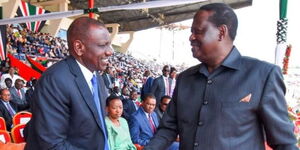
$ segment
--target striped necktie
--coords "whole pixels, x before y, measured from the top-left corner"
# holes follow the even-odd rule
[[[149,123],[153,133],[157,132],[156,131],[156,128],[154,124],[150,114],[148,114],[148,117]]]

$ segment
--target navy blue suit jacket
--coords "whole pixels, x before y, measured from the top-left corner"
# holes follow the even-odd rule
[[[32,112],[33,115],[25,130],[26,142],[25,150],[46,150],[51,149],[60,150],[64,150],[68,149],[73,150],[104,150],[104,143],[105,139],[104,134],[106,127],[101,126],[99,115],[96,108],[91,91],[78,65],[73,57],[69,55],[69,57],[61,61],[49,68],[47,70],[39,80],[34,91],[33,100],[31,104]],[[103,116],[105,116],[104,112],[105,102],[107,95],[107,90],[101,77],[102,76],[98,76],[99,93],[101,102]]]
[[[6,129],[9,131],[10,131],[13,123],[12,119],[14,118],[10,115],[10,114],[8,110],[4,104],[3,103],[1,99],[0,102],[0,117],[3,117],[5,121],[6,125]],[[15,112],[17,113],[20,109],[19,107],[18,109],[18,105],[12,101],[8,102],[10,103],[10,105]]]
[[[123,103],[123,114],[122,114],[124,118],[125,118],[128,122],[130,118],[133,113],[137,111],[135,107],[135,106],[134,102],[130,99],[126,99],[122,101]]]
[[[164,96],[166,91],[165,92],[166,88],[165,90],[165,84],[163,76],[161,76],[159,77],[155,79],[154,79],[151,89],[151,93],[155,95],[156,99],[156,104],[157,108],[160,102],[161,98],[162,97]],[[169,84],[171,83],[171,79],[169,78],[168,77]]]
[[[151,128],[149,121],[142,107],[140,107],[137,111],[133,113],[130,119],[129,124],[130,132],[132,141],[134,144],[138,144],[142,146],[146,145],[154,135]],[[156,128],[159,124],[156,113],[154,112],[150,114],[154,122]]]
[[[151,88],[154,80],[153,77],[149,77],[146,81],[146,82],[147,83],[143,84],[141,92],[141,97],[142,97],[146,94],[151,93]]]

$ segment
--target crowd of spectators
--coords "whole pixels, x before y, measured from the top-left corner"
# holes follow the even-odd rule
[[[7,28],[7,52],[13,54],[18,54],[18,55],[22,60],[24,55],[23,54],[40,56],[52,58],[63,58],[68,55],[68,53],[67,49],[68,49],[66,40],[64,40],[59,37],[54,37],[49,34],[50,33],[35,32],[31,31],[26,28],[23,28],[18,25],[17,26],[11,25]]]

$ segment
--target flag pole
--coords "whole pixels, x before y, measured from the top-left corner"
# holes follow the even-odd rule
[[[89,9],[94,8],[94,0],[89,0],[88,3],[88,8],[91,8]],[[93,12],[89,12],[89,16],[90,18],[94,18],[94,14],[95,15]]]
[[[286,39],[287,41],[287,30],[288,20],[286,16],[287,14],[287,4],[288,0],[280,0],[280,6],[279,19],[277,22],[277,34],[276,32],[277,39],[277,43],[275,55],[275,64],[281,67],[281,70],[283,67],[283,59],[285,54],[285,50],[287,49]]]

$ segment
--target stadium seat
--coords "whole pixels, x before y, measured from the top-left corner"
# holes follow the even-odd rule
[[[19,112],[16,114],[15,115],[13,118],[13,125],[15,126],[21,124],[27,124],[27,122],[31,119],[32,115],[30,112],[24,111],[20,111],[22,112]]]
[[[2,117],[0,117],[0,130],[6,130],[6,123],[4,118]]]
[[[10,142],[11,142],[11,138],[9,132],[5,130],[0,130],[0,143],[5,143],[3,144]]]
[[[9,143],[3,144],[5,143],[0,142],[0,150],[24,150],[25,144],[26,143]]]
[[[14,126],[11,131],[11,135],[14,142],[15,143],[20,143],[25,142],[24,138],[23,131],[26,125],[27,124],[21,124]]]

